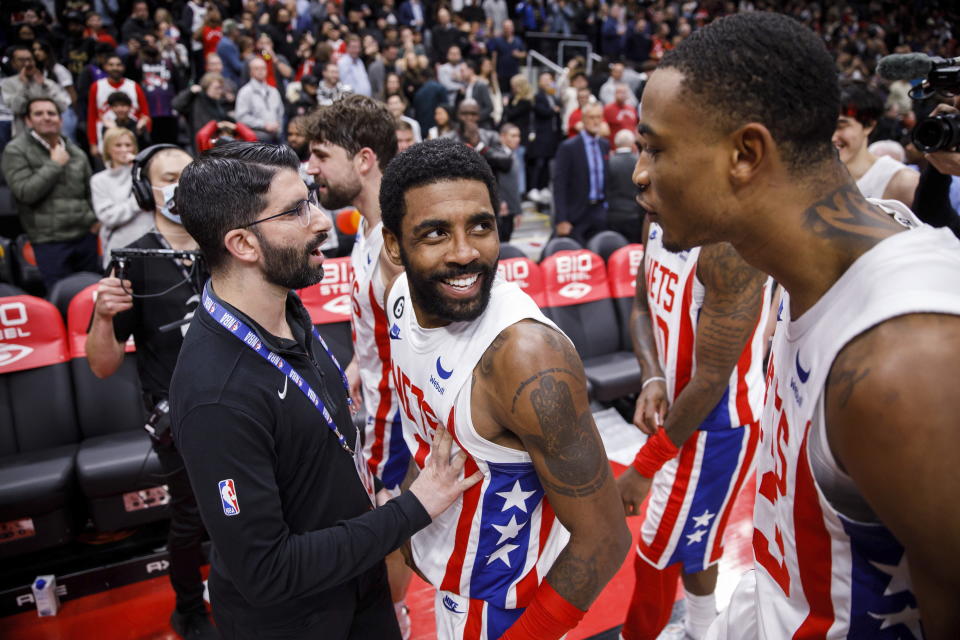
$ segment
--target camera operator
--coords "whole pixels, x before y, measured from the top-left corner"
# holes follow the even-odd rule
[[[920,219],[932,226],[949,228],[956,236],[960,238],[960,217],[950,200],[951,184],[956,181],[960,175],[960,149],[950,150],[942,150],[923,154],[929,164],[922,174],[915,195],[914,209]],[[960,96],[954,99],[954,106],[940,104],[932,111],[931,116],[951,114],[960,115]]]
[[[171,518],[168,542],[170,561],[170,580],[176,595],[176,608],[171,617],[171,627],[184,638],[217,638],[202,598],[203,588],[200,568],[204,561],[201,545],[204,529],[182,460],[172,441],[167,412],[168,389],[187,325],[163,332],[160,327],[191,317],[199,301],[202,284],[206,276],[197,265],[187,265],[171,259],[132,260],[123,282],[113,272],[100,281],[90,330],[86,343],[87,357],[94,374],[103,379],[117,372],[124,358],[124,344],[132,333],[137,346],[136,359],[146,408],[150,416],[148,423],[155,432],[150,436],[164,473],[164,483],[169,489]],[[170,210],[180,173],[192,160],[187,153],[172,145],[157,145],[144,150],[134,159],[132,189],[141,209],[154,211],[155,228],[128,246],[137,248],[191,250],[198,246]]]

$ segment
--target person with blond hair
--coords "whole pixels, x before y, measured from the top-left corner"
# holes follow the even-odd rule
[[[152,213],[141,210],[133,195],[131,166],[139,148],[134,133],[126,128],[112,127],[104,135],[104,160],[107,167],[90,178],[91,198],[94,212],[101,226],[99,233],[104,265],[109,263],[111,249],[126,246],[146,233],[152,226]]]
[[[517,163],[520,167],[519,188],[521,194],[526,194],[525,152],[531,137],[531,124],[533,117],[533,110],[535,93],[528,79],[523,74],[516,74],[510,78],[509,82],[511,97],[508,103],[504,106],[501,122],[516,125],[520,130],[520,145],[514,152]]]

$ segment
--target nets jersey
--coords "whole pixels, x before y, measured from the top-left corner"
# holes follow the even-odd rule
[[[492,341],[507,327],[528,318],[556,328],[517,285],[496,278],[488,306],[479,319],[471,322],[456,322],[441,328],[423,329],[418,324],[410,299],[406,273],[396,281],[389,295],[390,333],[394,381],[399,394],[405,439],[419,469],[424,465],[436,427],[444,423],[455,440],[454,451],[463,449],[468,456],[464,471],[465,476],[480,470],[484,479],[463,494],[450,508],[412,538],[412,553],[417,566],[437,589],[506,608],[527,607],[541,581],[570,536],[554,516],[528,453],[493,444],[476,434],[471,415],[471,380],[473,369]]]
[[[366,416],[364,444],[364,457],[372,473],[381,479],[389,490],[399,486],[405,476],[409,462],[409,454],[403,439],[396,395],[392,385],[390,373],[390,345],[387,318],[382,305],[385,289],[379,269],[379,259],[383,243],[382,222],[366,233],[366,222],[362,217],[351,256],[354,278],[352,289],[352,322],[354,353],[357,361],[363,392],[363,402]]]
[[[825,431],[823,402],[825,382],[837,353],[853,338],[874,326],[898,315],[926,312],[960,314],[960,244],[948,230],[922,226],[885,239],[860,257],[817,303],[797,319],[790,318],[788,294],[784,295],[767,375],[768,387],[757,466],[758,492],[755,505],[753,542],[756,570],[748,572],[734,594],[726,620],[722,618],[711,632],[722,638],[922,638],[922,631],[903,547],[876,517],[864,521],[841,514],[824,494],[824,487],[846,482],[855,489],[851,479],[842,472],[831,455]]]
[[[662,230],[658,224],[652,223],[649,228],[644,260],[647,296],[659,362],[666,378],[668,397],[672,403],[691,379],[695,369],[696,329],[706,289],[696,276],[700,247],[677,253],[666,250],[662,243]],[[764,392],[762,363],[764,354],[763,333],[769,311],[772,281],[768,279],[764,286],[762,309],[752,334],[734,369],[723,397],[701,425],[702,431],[747,425],[758,420],[763,403]]]

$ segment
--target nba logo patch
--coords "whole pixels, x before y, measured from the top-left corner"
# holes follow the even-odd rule
[[[239,514],[239,506],[233,479],[221,480],[218,484],[223,509],[225,516],[234,516]]]

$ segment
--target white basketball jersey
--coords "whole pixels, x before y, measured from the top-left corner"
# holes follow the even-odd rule
[[[662,243],[662,229],[657,223],[651,223],[645,247],[644,264],[647,296],[660,365],[666,378],[669,400],[673,402],[690,380],[696,368],[696,329],[706,290],[696,275],[700,247],[677,253],[666,250]],[[727,389],[718,404],[701,425],[701,429],[709,429],[740,426],[758,421],[763,403],[763,330],[768,319],[772,281],[768,278],[764,286],[763,303],[753,332],[732,373]]]
[[[362,217],[351,256],[354,278],[352,289],[352,316],[354,353],[357,361],[363,392],[363,400],[366,417],[364,445],[364,456],[372,473],[381,478],[388,489],[398,486],[407,471],[408,455],[397,455],[398,448],[406,449],[405,442],[393,440],[394,421],[398,420],[397,401],[390,373],[390,347],[388,319],[382,305],[385,289],[379,267],[379,259],[383,244],[382,221],[366,234],[366,222]],[[391,465],[391,457],[399,461]]]
[[[423,468],[436,428],[444,423],[455,440],[454,451],[463,449],[468,455],[464,476],[480,470],[484,480],[465,492],[450,508],[412,538],[412,552],[417,566],[436,588],[506,608],[525,607],[570,536],[556,518],[547,500],[529,454],[486,441],[475,431],[471,413],[471,382],[474,368],[491,343],[504,329],[527,318],[557,329],[518,286],[496,277],[488,306],[476,321],[452,323],[442,328],[421,329],[411,303],[406,273],[396,280],[388,300],[394,381],[399,395],[405,438],[419,468]]]
[[[908,167],[904,164],[888,156],[880,156],[868,170],[857,182],[857,186],[864,197],[878,199],[882,198],[889,182],[897,172]]]
[[[825,496],[821,482],[854,484],[835,462],[827,444],[823,403],[825,383],[836,355],[855,337],[890,318],[913,313],[960,314],[960,243],[948,230],[920,226],[885,239],[859,258],[815,305],[794,321],[789,314],[789,294],[784,294],[768,372],[768,388],[757,467],[758,493],[755,506],[753,543],[756,564],[734,595],[725,631],[718,638],[922,638],[916,599],[912,591],[904,549],[880,521],[859,521],[838,512]],[[811,457],[828,458],[826,477],[822,465],[811,466]],[[901,204],[898,221],[913,217]]]

